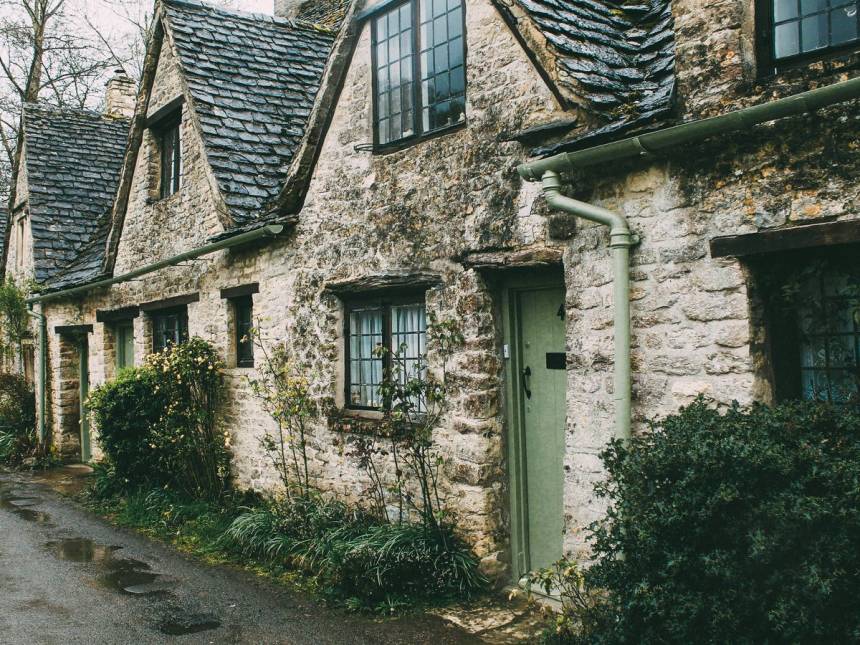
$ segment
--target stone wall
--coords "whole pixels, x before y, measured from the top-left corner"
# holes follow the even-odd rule
[[[51,324],[94,323],[95,312],[199,291],[200,301],[189,305],[190,333],[211,340],[230,361],[233,338],[230,304],[220,298],[220,288],[259,282],[253,303],[266,343],[288,342],[313,377],[313,391],[325,407],[343,405],[343,304],[324,290],[327,283],[394,270],[437,272],[442,286],[427,293],[428,311],[459,322],[466,340],[451,369],[457,386],[451,411],[435,436],[448,463],[442,488],[466,536],[474,543],[488,571],[503,574],[508,556],[504,402],[498,300],[483,276],[460,261],[467,252],[551,249],[563,254],[567,290],[568,404],[565,507],[567,551],[581,555],[587,551],[585,527],[603,512],[591,489],[603,472],[597,454],[613,433],[611,270],[605,229],[579,222],[572,239],[551,239],[538,186],[521,184],[514,168],[527,154],[519,144],[500,142],[498,135],[562,117],[553,97],[488,0],[469,1],[467,9],[468,85],[467,125],[456,131],[383,156],[355,149],[372,141],[368,29],[361,35],[296,228],[266,247],[219,253],[92,295],[84,302],[49,306]],[[713,236],[749,232],[780,225],[855,217],[858,200],[858,120],[851,107],[838,107],[673,152],[569,177],[568,193],[623,213],[643,242],[632,252],[632,303],[635,431],[645,430],[645,420],[673,412],[700,393],[719,405],[769,399],[769,385],[760,372],[760,333],[750,301],[749,272],[741,262],[710,258],[707,243]],[[719,112],[771,96],[776,85],[792,91],[803,88],[781,80],[764,89],[749,82],[749,46],[743,45],[749,18],[738,4],[677,1],[679,110],[686,117]],[[151,142],[142,147],[117,265],[118,273],[190,248],[220,230],[219,202],[191,116],[187,112],[182,127],[186,174],[180,195],[151,204]],[[230,398],[223,417],[234,446],[237,483],[259,489],[273,489],[278,481],[260,448],[260,437],[274,426],[246,387],[253,370],[228,368]],[[314,429],[310,447],[315,484],[358,500],[368,483],[343,450],[342,424],[322,418]],[[178,95],[182,86],[167,48],[156,78],[151,111]],[[111,345],[102,338],[91,343],[91,376],[95,385],[110,374]],[[149,322],[145,313],[135,320],[137,362],[150,350]],[[58,340],[51,336],[53,361]]]

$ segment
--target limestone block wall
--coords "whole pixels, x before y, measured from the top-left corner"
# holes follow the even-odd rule
[[[508,555],[504,409],[498,301],[484,277],[461,261],[468,252],[537,248],[563,251],[567,298],[568,381],[565,474],[566,550],[577,555],[587,553],[587,525],[603,513],[592,486],[603,475],[598,453],[613,433],[611,268],[605,230],[579,221],[572,239],[552,239],[538,186],[521,183],[514,168],[527,154],[519,144],[500,142],[498,135],[562,117],[554,98],[488,1],[467,2],[467,123],[464,128],[396,152],[378,156],[355,147],[372,141],[369,30],[361,34],[296,228],[265,247],[218,253],[90,296],[84,301],[49,305],[50,324],[95,324],[94,338],[106,331],[95,319],[95,309],[112,309],[195,292],[201,299],[189,305],[190,332],[215,343],[228,362],[229,399],[222,418],[234,445],[234,471],[238,485],[272,491],[278,481],[260,446],[260,437],[274,425],[246,386],[255,371],[232,367],[232,314],[219,289],[258,282],[253,304],[266,343],[286,342],[311,376],[313,390],[323,409],[337,409],[343,398],[343,302],[325,292],[326,283],[395,270],[437,272],[442,286],[427,293],[428,310],[461,326],[466,341],[450,368],[455,385],[450,412],[435,436],[447,464],[442,488],[466,536],[474,543],[488,571],[503,573]],[[669,153],[663,157],[616,164],[567,177],[567,193],[623,213],[643,242],[631,253],[635,432],[646,430],[646,420],[673,412],[701,393],[718,405],[770,399],[769,384],[761,369],[763,340],[753,299],[754,277],[741,261],[710,258],[708,243],[711,237],[856,216],[858,200],[858,119],[853,106],[841,106]],[[681,0],[674,5],[678,31],[679,114],[685,117],[725,111],[777,91],[749,84],[746,37],[748,11],[735,4]],[[219,204],[192,121],[183,121],[186,173],[182,192],[161,204],[151,204],[147,145],[138,163],[116,271],[124,271],[192,247],[219,230]],[[315,484],[354,500],[361,497],[368,482],[344,450],[344,426],[324,415],[313,429],[309,446]],[[151,110],[175,97],[182,86],[167,58],[159,63]],[[110,344],[104,336],[91,343],[91,379],[94,385],[109,377]],[[137,362],[151,349],[149,317],[143,313],[134,323]],[[58,340],[51,336],[51,363],[59,366]],[[783,80],[785,91],[804,89]]]

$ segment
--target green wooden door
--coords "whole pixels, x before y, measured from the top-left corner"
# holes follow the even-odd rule
[[[91,449],[90,428],[88,412],[85,403],[88,396],[89,388],[89,363],[88,340],[85,335],[79,342],[79,382],[80,412],[80,430],[81,460],[84,463],[89,462],[92,457]]]
[[[563,503],[566,408],[566,348],[564,310],[564,288],[552,286],[545,288],[510,289],[507,299],[511,314],[507,337],[511,342],[508,366],[509,394],[510,450],[512,518],[512,539],[514,547],[514,574],[518,578],[526,573],[549,565],[561,558],[564,521]]]
[[[134,334],[133,323],[119,323],[116,328],[116,367],[118,371],[124,368],[134,366]]]

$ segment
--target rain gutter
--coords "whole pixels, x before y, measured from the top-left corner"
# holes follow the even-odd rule
[[[97,289],[107,287],[132,280],[137,278],[177,264],[184,261],[198,258],[219,251],[246,244],[266,238],[276,237],[283,232],[285,226],[278,224],[271,224],[222,240],[199,247],[114,277],[102,279],[91,283],[35,296],[27,300],[28,304],[45,302],[82,294]]]
[[[614,357],[615,436],[625,441],[631,437],[631,367],[630,354],[631,332],[629,292],[629,248],[638,242],[623,216],[603,208],[563,196],[560,191],[561,183],[559,173],[604,163],[656,153],[681,145],[700,141],[709,137],[750,128],[758,124],[810,112],[820,108],[860,97],[860,77],[769,102],[737,110],[718,116],[694,121],[578,151],[562,153],[520,165],[517,171],[525,181],[542,181],[544,195],[551,207],[609,227],[613,261]]]

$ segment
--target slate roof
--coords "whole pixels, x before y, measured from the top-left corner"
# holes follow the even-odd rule
[[[308,0],[301,5],[298,12],[297,20],[304,21],[331,29],[339,29],[341,25],[351,1],[352,0]]]
[[[306,24],[262,15],[242,13],[179,0],[165,0],[165,14],[200,122],[201,132],[208,159],[235,224],[238,228],[260,216],[277,196],[285,181],[290,164],[301,143],[335,36],[333,32]]]
[[[545,42],[540,44],[556,67],[549,71],[560,93],[574,101],[588,113],[590,124],[579,135],[559,146],[537,151],[543,153],[584,147],[657,120],[671,110],[674,93],[674,34],[670,0],[512,0]],[[502,1],[495,0],[499,9],[528,42],[525,25],[517,25],[517,17]]]
[[[26,104],[24,108],[25,157],[29,192],[28,201],[33,241],[35,280],[45,284],[65,265],[76,259],[78,252],[104,230],[118,185],[119,175],[130,126],[129,120],[113,118],[85,110],[62,110],[40,104]]]

